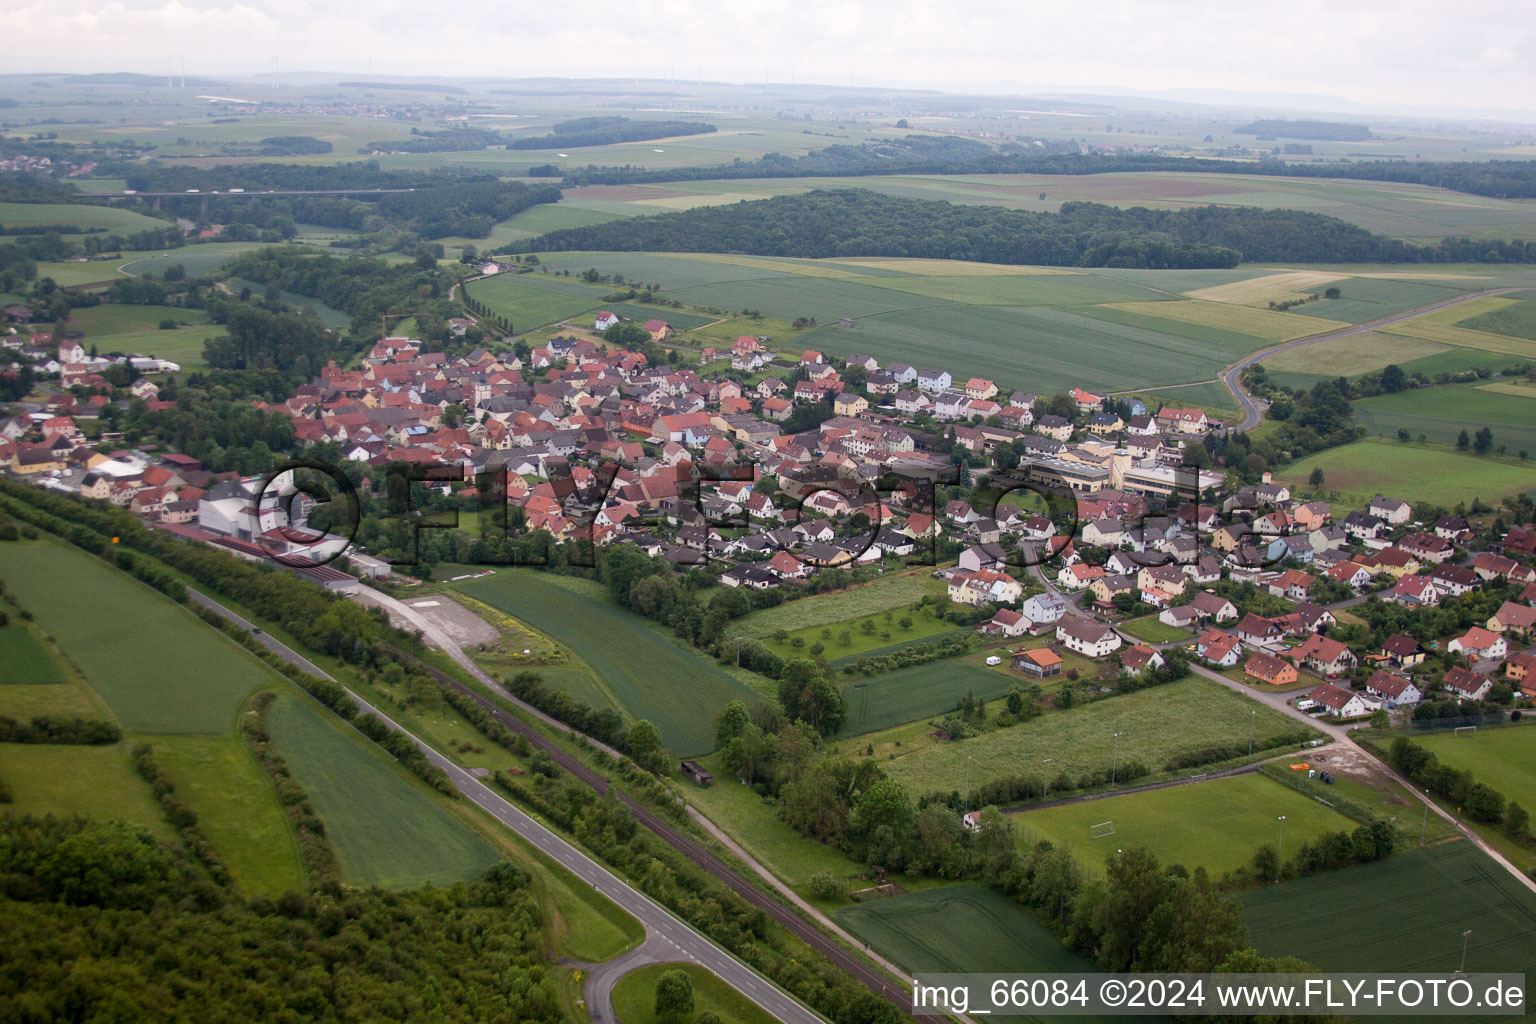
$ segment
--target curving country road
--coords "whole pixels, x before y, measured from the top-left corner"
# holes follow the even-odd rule
[[[1467,302],[1516,290],[1507,286],[1470,293],[1371,321],[1286,342],[1259,350],[1222,370],[1220,380],[1235,397],[1243,414],[1243,420],[1232,429],[1243,431],[1253,429],[1260,421],[1260,403],[1247,394],[1241,386],[1241,374],[1244,369],[1275,354],[1373,330]]]
[[[649,937],[640,947],[606,964],[594,966],[585,991],[594,1024],[617,1024],[608,997],[619,976],[642,963],[689,960],[702,966],[766,1010],[773,1017],[788,1024],[825,1024],[821,1017],[677,917],[487,787],[484,783],[399,725],[349,688],[346,692],[364,713],[372,713],[387,725],[411,739],[433,763],[443,770],[463,795],[591,887],[640,921]],[[268,650],[306,672],[334,682],[334,677],[263,631],[255,637]],[[190,599],[253,633],[257,627],[209,597],[189,588]]]

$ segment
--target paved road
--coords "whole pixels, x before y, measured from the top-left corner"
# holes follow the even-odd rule
[[[1364,333],[1466,302],[1515,290],[1511,288],[1496,288],[1463,295],[1400,313],[1333,331],[1305,337],[1262,349],[1223,370],[1220,375],[1221,380],[1238,401],[1244,417],[1234,429],[1245,431],[1257,426],[1260,421],[1260,404],[1242,389],[1240,379],[1243,369],[1275,354],[1360,333]]]
[[[570,727],[516,697],[468,656],[450,634],[416,609],[383,592],[362,586],[350,596],[359,603],[383,609],[395,626],[410,631],[419,631],[426,642],[442,651],[474,678],[498,695],[561,733],[575,734]],[[623,759],[625,755],[607,745],[588,737],[588,742],[611,757]]]
[[[700,964],[765,1009],[778,1020],[794,1024],[824,1024],[821,1017],[739,961],[716,944],[484,785],[480,780],[453,763],[354,692],[346,691],[362,710],[371,713],[412,740],[432,762],[444,770],[462,794],[590,886],[642,922],[648,934],[645,945],[652,954],[667,954],[670,959],[686,959]],[[263,646],[304,671],[335,682],[324,670],[263,632],[257,636]],[[252,624],[201,593],[189,590],[192,599],[252,632]],[[610,1003],[600,1007],[589,1001],[589,1010],[598,1024],[612,1024],[615,1020]],[[606,996],[621,973],[610,966],[600,972],[599,990]]]

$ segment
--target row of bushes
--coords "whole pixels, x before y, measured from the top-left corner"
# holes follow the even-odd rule
[[[598,741],[621,751],[626,750],[627,735],[622,718],[615,709],[595,709],[564,692],[546,687],[537,672],[519,672],[505,683],[514,696],[562,723]]]
[[[1388,760],[1393,767],[1417,784],[1453,801],[1475,821],[1499,826],[1516,840],[1526,840],[1529,834],[1529,814],[1519,804],[1511,801],[1507,805],[1504,795],[1485,783],[1478,781],[1471,772],[1440,764],[1436,756],[1405,737],[1398,737],[1388,750]]]
[[[1396,831],[1390,823],[1377,820],[1360,826],[1349,832],[1341,830],[1327,833],[1302,843],[1294,856],[1282,865],[1276,845],[1268,843],[1262,844],[1256,851],[1248,864],[1228,873],[1222,880],[1224,887],[1237,888],[1274,882],[1282,878],[1293,879],[1321,872],[1385,859],[1391,855],[1396,846]]]
[[[25,723],[0,715],[0,742],[72,745],[106,745],[118,742],[122,736],[120,728],[112,722],[79,718],[58,718],[50,716],[35,716]]]
[[[310,802],[306,792],[292,776],[285,761],[272,747],[267,726],[267,714],[276,697],[270,690],[256,695],[242,719],[242,731],[257,762],[273,782],[280,804],[284,807],[295,830],[310,889],[338,892],[341,880],[339,862],[326,836],[324,823]]]
[[[970,806],[1006,805],[1042,798],[1046,793],[1061,794],[1114,784],[1118,785],[1151,775],[1151,769],[1139,761],[1127,760],[1107,770],[1102,768],[1073,776],[1063,771],[1050,780],[1047,789],[1044,775],[1010,777],[991,781],[973,788]],[[919,807],[935,802],[960,807],[963,801],[959,790],[948,793],[932,793],[920,799]]]
[[[1250,751],[1246,745],[1236,744],[1217,744],[1175,753],[1165,764],[1164,771],[1173,771],[1227,761],[1247,756]],[[1298,746],[1308,738],[1308,733],[1299,731],[1294,733],[1285,733],[1269,737],[1261,741],[1256,741],[1252,747],[1253,753],[1288,746]]]
[[[232,881],[228,869],[212,844],[202,832],[197,815],[175,795],[175,786],[154,761],[152,746],[141,743],[133,747],[132,758],[136,772],[147,782],[171,825],[176,828],[187,850],[205,866],[214,882],[221,886],[226,886]]]
[[[19,502],[6,502],[7,512],[35,526],[54,534],[90,553],[107,560],[119,568],[179,603],[186,603],[186,587],[163,569],[86,526],[75,525],[60,517]]]

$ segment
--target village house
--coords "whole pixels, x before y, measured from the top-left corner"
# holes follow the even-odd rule
[[[1207,661],[1222,667],[1231,667],[1237,665],[1241,659],[1241,645],[1237,638],[1221,630],[1211,629],[1196,638],[1196,651],[1199,656]]]
[[[1121,637],[1112,627],[1096,621],[1074,616],[1065,616],[1057,623],[1056,639],[1072,650],[1087,657],[1100,658],[1107,656],[1122,645]]]
[[[1507,634],[1519,637],[1529,637],[1536,628],[1536,608],[1505,600],[1495,614],[1487,620],[1486,627],[1492,633]]]
[[[1507,643],[1503,635],[1481,627],[1472,626],[1465,633],[1450,640],[1447,645],[1447,650],[1452,653],[1462,653],[1473,659],[1494,659],[1503,658],[1508,652]]]
[[[1491,677],[1460,667],[1455,667],[1445,672],[1441,682],[1456,700],[1468,700],[1479,701],[1485,699],[1493,685]]]
[[[1296,683],[1299,677],[1295,666],[1284,659],[1268,654],[1260,652],[1251,655],[1244,667],[1245,674],[1262,683],[1277,686],[1283,686]]]
[[[1368,694],[1381,700],[1389,707],[1416,705],[1422,701],[1423,695],[1415,683],[1408,678],[1380,669],[1372,675],[1366,684],[1365,689]]]
[[[1352,670],[1358,663],[1358,658],[1348,646],[1334,639],[1314,633],[1301,645],[1290,652],[1305,666],[1318,674],[1330,677],[1342,675]]]
[[[1361,718],[1372,710],[1360,695],[1346,689],[1323,683],[1316,687],[1308,693],[1308,697],[1324,707],[1328,716],[1337,719]]]
[[[1140,677],[1145,670],[1152,668],[1160,668],[1165,664],[1165,660],[1159,652],[1152,648],[1143,644],[1136,644],[1125,649],[1120,655],[1122,672],[1134,677]]]

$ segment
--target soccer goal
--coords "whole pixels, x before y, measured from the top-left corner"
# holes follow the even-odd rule
[[[1465,734],[1475,734],[1478,728],[1475,724],[1455,728],[1454,733],[1458,736]]]
[[[1111,820],[1091,825],[1089,830],[1091,838],[1101,838],[1115,834],[1115,829],[1114,822]]]

